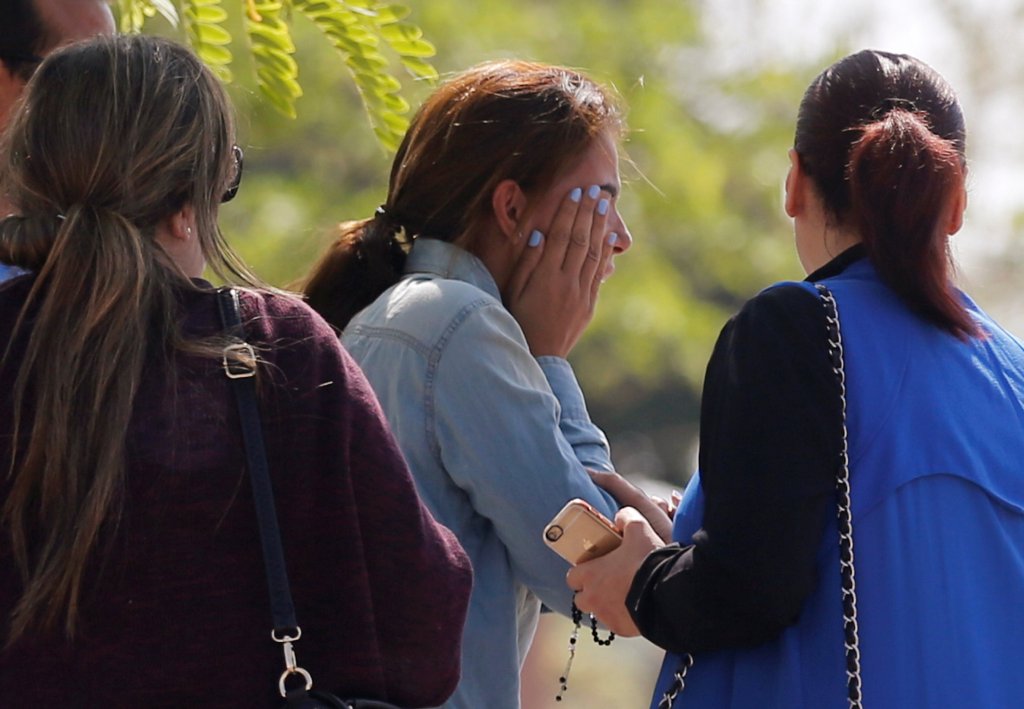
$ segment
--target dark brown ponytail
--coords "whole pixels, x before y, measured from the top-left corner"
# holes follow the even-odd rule
[[[380,208],[374,218],[342,223],[338,229],[338,236],[314,266],[304,288],[308,303],[329,322],[342,330],[353,315],[371,303],[381,293],[399,280],[403,270],[407,247],[403,242],[401,228],[388,219],[384,208]]]
[[[954,144],[931,132],[925,115],[904,109],[896,109],[862,128],[861,136],[852,148],[846,173],[850,191],[850,207],[848,222],[861,236],[869,257],[884,281],[924,318],[962,338],[977,335],[977,326],[966,311],[951,284],[952,263],[948,248],[946,206],[964,181],[962,159]]]
[[[910,56],[865,50],[840,60],[820,74],[806,91],[798,115],[795,146],[803,168],[813,180],[832,219],[859,234],[880,277],[917,313],[960,339],[981,334],[951,284],[953,265],[948,246],[949,204],[965,181],[965,132],[962,112],[953,90],[943,78],[924,63]]]

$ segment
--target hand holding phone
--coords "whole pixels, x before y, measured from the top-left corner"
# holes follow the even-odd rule
[[[569,501],[545,528],[543,534],[545,543],[555,552],[574,565],[599,557],[618,547],[622,541],[622,536],[615,528],[612,522],[585,501],[577,498]]]

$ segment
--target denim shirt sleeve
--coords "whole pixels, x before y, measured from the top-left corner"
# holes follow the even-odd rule
[[[608,442],[604,433],[590,419],[583,394],[570,364],[565,359],[554,356],[544,356],[536,358],[554,395],[560,404],[559,427],[567,442],[572,446],[575,456],[586,468],[604,471],[613,471]]]
[[[613,498],[591,482],[584,466],[611,468],[605,436],[589,420],[584,401],[569,364],[558,358],[544,358],[543,366],[532,356],[518,324],[498,302],[474,310],[452,330],[444,343],[428,398],[428,427],[432,427],[442,464],[453,480],[469,497],[476,512],[488,520],[507,549],[515,574],[549,607],[568,616],[572,595],[564,580],[569,565],[548,548],[542,540],[543,528],[568,500],[580,496],[611,518],[617,508]]]

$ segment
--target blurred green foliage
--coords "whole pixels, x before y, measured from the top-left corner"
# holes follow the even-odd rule
[[[683,483],[691,471],[700,387],[705,365],[720,328],[741,302],[776,279],[801,277],[780,203],[796,107],[811,72],[765,66],[740,74],[716,65],[702,34],[697,1],[535,0],[507,3],[490,0],[434,0],[410,4],[417,24],[438,49],[435,64],[443,76],[489,58],[514,57],[571,65],[616,88],[628,107],[630,133],[624,150],[633,163],[622,165],[626,187],[619,205],[636,241],[631,251],[617,259],[617,273],[603,288],[597,316],[572,356],[596,421],[608,431],[620,470]],[[391,156],[375,138],[362,110],[359,89],[339,66],[333,49],[309,18],[296,12],[290,26],[304,94],[295,100],[296,119],[287,119],[272,108],[240,69],[231,88],[239,116],[240,141],[246,151],[246,172],[238,199],[223,209],[221,222],[230,240],[261,276],[277,286],[295,284],[327,243],[335,222],[369,216],[384,198]],[[422,79],[406,86],[405,99],[415,107],[432,88]]]
[[[306,18],[336,51],[360,94],[372,128],[383,145],[396,150],[408,124],[409,103],[401,96],[401,82],[391,73],[386,51],[395,55],[410,76],[433,83],[439,74],[427,60],[435,54],[435,47],[423,38],[422,30],[404,19],[412,12],[407,6],[371,0],[114,0],[120,32],[140,32],[155,17],[180,35],[221,79],[231,83],[236,56],[232,49],[235,35],[245,35],[253,76],[265,99],[284,116],[296,118],[296,102],[303,94],[292,31],[296,17]]]

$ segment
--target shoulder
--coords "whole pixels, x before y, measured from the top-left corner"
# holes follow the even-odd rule
[[[810,336],[818,337],[823,331],[824,323],[823,307],[813,284],[802,282],[781,282],[768,287],[746,302],[743,306],[728,322],[721,335],[765,345],[775,342],[786,342],[796,337],[801,339]]]
[[[311,378],[315,383],[343,382],[347,385],[353,380],[361,377],[358,367],[340,343],[337,331],[299,297],[285,292],[246,290],[239,291],[247,339],[260,351],[260,359],[272,364],[278,375],[289,380]]]
[[[291,293],[241,289],[239,293],[246,329],[254,336],[260,334],[269,340],[284,338],[289,339],[311,339],[337,338],[337,332],[298,296]]]
[[[449,347],[453,339],[474,339],[474,335],[496,328],[507,333],[519,333],[518,324],[499,300],[485,291],[467,282],[430,276],[413,276],[395,285],[355,317],[345,330],[345,341],[369,335],[379,335],[386,332],[399,333],[403,339],[410,339],[430,350]]]
[[[392,288],[386,300],[390,310],[395,313],[408,313],[410,317],[420,317],[432,315],[441,318],[448,317],[454,318],[476,310],[497,308],[504,310],[499,300],[477,286],[461,280],[427,276],[413,276],[402,281]]]

